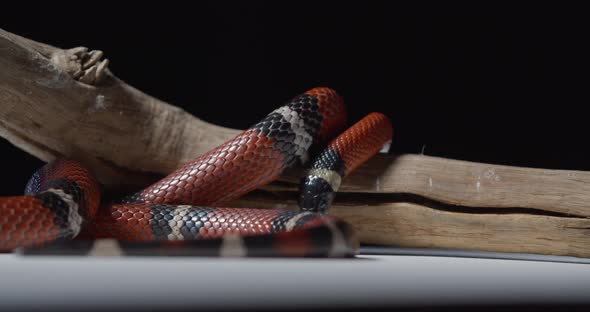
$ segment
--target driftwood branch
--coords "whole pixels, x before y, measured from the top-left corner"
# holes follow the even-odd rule
[[[590,172],[537,169],[484,164],[418,155],[379,155],[362,166],[343,182],[332,213],[351,221],[360,231],[363,242],[418,247],[460,248],[570,255],[590,257]],[[238,130],[220,127],[203,121],[178,108],[147,95],[117,79],[107,68],[108,63],[102,52],[79,48],[63,50],[0,30],[0,135],[22,149],[46,161],[65,156],[76,158],[86,163],[107,188],[133,188],[143,186],[237,134]],[[233,204],[244,205],[293,207],[300,169],[287,171],[278,181]]]
[[[0,29],[0,131],[0,135],[22,149],[46,161],[65,156],[73,157],[85,162],[107,187],[126,187],[131,188],[144,185],[154,180],[154,175],[170,172],[177,166],[203,153],[235,135],[239,131],[213,125],[198,119],[182,110],[149,96],[126,84],[112,75],[103,62],[96,64],[103,67],[97,75],[98,65],[94,72],[94,78],[83,79],[84,75],[76,72],[87,69],[77,67],[70,57],[80,54],[80,48],[64,50],[36,42],[7,32]]]
[[[375,197],[371,194],[357,194],[340,194],[332,205],[331,213],[351,223],[359,233],[361,242],[367,244],[377,244],[404,247],[444,248],[506,252],[530,253],[590,257],[590,218],[566,216],[528,209],[510,208],[499,209],[459,207],[405,196],[392,196],[387,199]],[[255,192],[233,203],[233,207],[252,207],[298,209],[293,194],[281,192]]]
[[[380,194],[403,193],[413,194],[432,199],[451,205],[486,208],[529,208],[575,216],[590,217],[590,172],[566,170],[551,170],[486,164],[419,155],[408,154],[399,156],[385,155],[377,155],[354,171],[350,176],[343,180],[341,192],[371,193]],[[299,174],[296,170],[291,170],[282,177],[282,181],[289,182],[267,188],[271,190],[295,190]]]

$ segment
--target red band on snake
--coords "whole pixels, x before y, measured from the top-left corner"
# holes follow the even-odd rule
[[[230,255],[239,256],[349,256],[355,253],[357,243],[351,226],[335,218],[316,213],[279,210],[228,208],[215,208],[276,179],[286,167],[305,162],[312,144],[323,144],[340,131],[346,122],[346,113],[342,99],[333,90],[326,88],[315,88],[297,97],[233,139],[190,162],[155,184],[114,204],[105,204],[98,210],[99,192],[97,184],[88,171],[73,161],[58,161],[48,165],[35,174],[27,186],[28,195],[0,199],[0,250],[8,250],[18,247],[37,246],[42,243],[70,239],[83,229],[82,239],[112,238],[120,241],[119,245],[125,254],[138,254],[145,250],[162,250],[168,254]],[[372,114],[358,123],[330,144],[329,148],[338,151],[338,161],[349,171],[376,152],[391,135],[391,127],[384,116]],[[339,146],[352,143],[365,148],[361,150]],[[75,245],[87,252],[92,248],[79,241]],[[33,253],[53,248],[28,249]],[[325,159],[326,151],[318,156]]]

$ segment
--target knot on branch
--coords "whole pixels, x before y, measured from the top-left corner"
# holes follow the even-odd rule
[[[51,60],[55,65],[69,74],[73,78],[83,83],[91,85],[95,85],[99,83],[103,77],[109,63],[108,59],[101,60],[104,54],[101,50],[94,50],[88,51],[88,48],[84,47],[77,47],[72,49],[62,50],[58,50],[52,54]]]

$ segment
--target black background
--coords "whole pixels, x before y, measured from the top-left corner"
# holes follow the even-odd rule
[[[207,121],[234,128],[246,128],[291,97],[315,86],[330,86],[344,97],[350,112],[351,123],[371,111],[381,111],[392,119],[395,130],[393,153],[416,153],[482,162],[533,167],[590,170],[590,151],[587,147],[588,124],[585,109],[589,102],[586,42],[588,38],[586,10],[569,4],[551,5],[478,2],[477,6],[464,3],[413,2],[407,3],[368,1],[307,2],[303,1],[235,2],[222,1],[187,3],[161,2],[156,3],[119,1],[111,3],[82,2],[41,4],[23,3],[1,13],[0,28],[35,40],[66,48],[82,45],[103,50],[111,61],[110,69],[120,78],[143,91],[181,107]],[[19,194],[29,176],[41,162],[2,140],[0,146],[2,153],[0,195]]]

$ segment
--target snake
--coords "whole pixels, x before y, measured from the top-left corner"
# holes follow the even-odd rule
[[[0,251],[22,250],[30,254],[92,254],[107,245],[115,255],[144,255],[148,254],[214,256],[349,257],[358,253],[359,241],[352,225],[328,213],[343,178],[389,143],[394,131],[386,115],[375,112],[369,114],[344,131],[347,120],[347,111],[342,97],[330,88],[317,87],[295,97],[240,134],[206,153],[187,163],[157,182],[139,191],[114,201],[101,203],[101,186],[88,168],[73,159],[58,159],[47,164],[33,174],[25,188],[25,196],[0,197]],[[226,208],[232,201],[251,191],[275,181],[285,169],[294,166],[304,166],[305,172],[300,182],[299,209]]]

